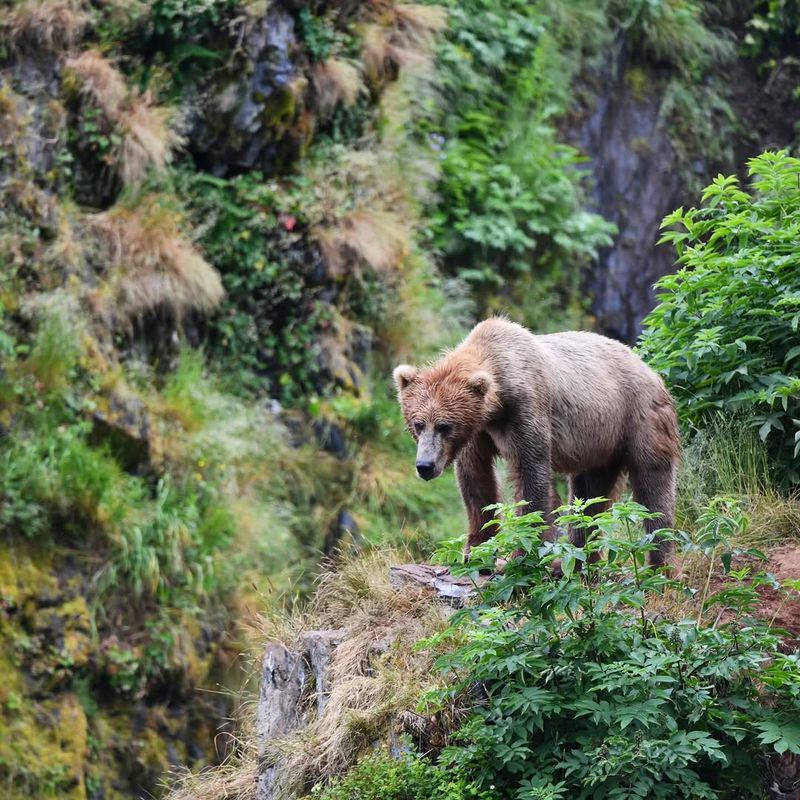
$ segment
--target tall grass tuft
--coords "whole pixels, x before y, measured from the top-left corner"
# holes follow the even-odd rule
[[[733,497],[741,502],[751,521],[740,539],[739,544],[766,548],[788,540],[800,538],[800,499],[796,496],[779,491],[775,483],[774,474],[766,447],[759,438],[756,430],[739,419],[735,418],[710,426],[695,436],[685,449],[679,477],[679,488],[676,512],[678,527],[691,526],[703,508],[717,496]]]
[[[87,222],[89,231],[97,243],[106,280],[105,289],[112,305],[109,315],[116,309],[128,318],[162,308],[170,309],[178,322],[191,310],[209,314],[222,300],[224,292],[219,275],[182,231],[182,215],[168,196],[146,195],[133,207],[118,206],[90,217]]]

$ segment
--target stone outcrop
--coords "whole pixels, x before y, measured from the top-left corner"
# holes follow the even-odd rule
[[[247,23],[247,29],[242,32],[241,51],[230,63],[224,77],[198,93],[199,114],[190,133],[191,147],[212,172],[219,175],[255,168],[270,174],[293,162],[310,137],[310,117],[301,110],[306,80],[296,62],[297,40],[294,19],[286,9],[276,6],[270,8],[263,18],[253,23]]]
[[[390,567],[390,580],[393,586],[400,591],[408,585],[414,585],[428,587],[433,591],[439,601],[456,608],[462,607],[464,600],[476,594],[476,588],[490,578],[486,576],[479,576],[477,584],[467,577],[463,576],[456,577],[451,575],[446,567],[423,564],[406,564]]]
[[[331,661],[337,647],[349,642],[349,632],[343,629],[306,631],[289,647],[281,643],[271,641],[266,647],[262,667],[256,725],[259,759],[256,800],[276,800],[280,795],[280,767],[271,756],[274,740],[301,729],[323,714],[333,688]],[[432,602],[439,602],[445,610],[460,607],[476,590],[476,585],[469,578],[452,576],[446,567],[421,564],[403,564],[390,567],[389,581],[399,594],[422,588],[430,593]],[[416,739],[430,741],[437,733],[436,721],[410,711],[400,711],[387,744],[394,753],[402,747],[398,732],[406,732]],[[391,636],[374,642],[373,649],[362,654],[367,666],[372,658],[379,658],[393,647]],[[489,577],[481,577],[479,582],[485,582]]]
[[[306,724],[311,715],[318,716],[324,710],[330,689],[328,667],[334,648],[346,637],[343,630],[307,631],[300,636],[293,651],[277,641],[268,643],[263,660],[256,723],[259,759],[263,761],[269,743],[274,739],[292,732]],[[277,766],[272,763],[262,763],[257,779],[256,800],[273,800]]]

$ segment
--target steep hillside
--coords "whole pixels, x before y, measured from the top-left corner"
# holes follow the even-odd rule
[[[224,722],[234,708],[223,687],[240,685],[236,623],[249,599],[269,590],[287,597],[306,592],[317,560],[347,531],[372,541],[415,536],[424,509],[426,541],[458,513],[452,483],[443,487],[432,507],[396,462],[399,423],[384,411],[391,401],[366,379],[376,354],[442,345],[458,330],[464,300],[447,295],[430,262],[415,247],[416,208],[428,182],[425,155],[409,150],[404,126],[411,91],[423,92],[432,34],[445,23],[439,10],[358,3],[310,9],[221,3],[84,6],[76,2],[18,3],[2,8],[2,281],[2,557],[2,661],[7,680],[2,692],[0,775],[13,796],[130,797],[153,791],[170,765],[209,763],[225,753]]]

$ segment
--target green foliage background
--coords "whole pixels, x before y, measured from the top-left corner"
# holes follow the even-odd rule
[[[748,162],[752,192],[743,191],[736,176],[720,177],[702,194],[703,207],[677,211],[664,220],[663,242],[674,243],[682,269],[658,282],[660,303],[647,319],[640,349],[646,360],[665,376],[684,419],[695,431],[734,418],[740,425],[757,427],[760,439],[767,443],[776,481],[786,487],[800,483],[797,461],[800,450],[800,413],[797,369],[800,314],[800,275],[795,248],[799,194],[800,162],[784,153],[767,153]]]

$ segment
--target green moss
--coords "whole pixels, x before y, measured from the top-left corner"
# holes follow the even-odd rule
[[[47,543],[40,541],[36,544],[7,536],[0,551],[0,606],[8,608],[19,608],[27,601],[35,597],[39,603],[48,602],[58,596],[58,582],[52,571],[52,558],[44,547]]]
[[[642,67],[630,67],[625,74],[625,81],[627,86],[635,100],[640,101],[644,100],[649,94],[651,87],[651,81],[650,77]]]
[[[167,744],[158,731],[151,716],[146,727],[133,739],[132,746],[136,766],[144,775],[149,777],[148,784],[154,784],[169,771],[170,762],[167,756]]]
[[[261,115],[265,125],[274,131],[276,137],[282,136],[291,125],[297,112],[297,100],[295,88],[291,86],[280,87],[266,98],[264,98],[264,110]]]
[[[204,709],[201,699],[181,713],[174,705],[156,704],[145,707],[130,701],[107,703],[89,719],[89,751],[87,765],[87,784],[107,800],[115,800],[142,795],[147,787],[151,791],[178,762],[186,765],[198,762],[204,766],[215,761],[214,744],[218,721]]]
[[[121,788],[124,782],[120,780],[120,770],[115,755],[117,748],[121,748],[131,734],[131,719],[127,716],[114,717],[107,707],[102,712],[92,715],[89,734],[89,756],[86,769],[86,779],[87,789],[91,789],[94,795],[110,800],[121,800],[131,795]]]
[[[17,132],[19,125],[17,114],[17,95],[6,85],[0,87],[0,144],[13,144],[14,137]]]
[[[180,681],[186,690],[192,691],[204,685],[215,664],[215,651],[213,647],[200,651],[204,637],[202,627],[197,617],[184,613],[179,620],[175,622],[175,630],[180,631],[181,635],[175,638],[170,654],[170,665],[180,677]]]
[[[32,675],[43,680],[46,685],[54,687],[70,680],[73,671],[88,664],[92,649],[90,614],[84,596],[77,596],[57,606],[32,609],[30,600],[25,609],[25,622],[35,648],[29,666]]]
[[[20,704],[24,690],[24,680],[10,646],[9,637],[5,635],[4,627],[0,626],[0,675],[2,675],[2,683],[0,683],[0,714],[4,710],[13,710]]]
[[[630,143],[630,147],[633,152],[645,155],[652,152],[652,142],[646,137],[634,137]]]
[[[0,714],[0,783],[3,787],[4,800],[28,800],[32,797],[43,798],[57,797],[63,800],[85,800],[84,768],[87,751],[87,721],[77,697],[69,692],[47,701],[36,703],[23,703],[11,710],[7,706]]]

